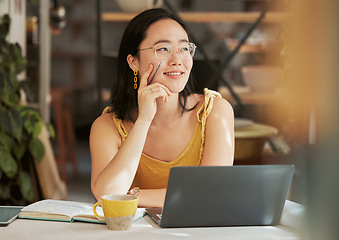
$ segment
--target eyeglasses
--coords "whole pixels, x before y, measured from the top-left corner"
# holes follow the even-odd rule
[[[140,49],[139,50],[139,51],[144,50],[154,49],[156,57],[160,60],[164,61],[168,59],[172,56],[174,48],[172,44],[168,43],[158,43],[151,47]],[[188,42],[187,42],[180,44],[180,45],[177,49],[177,51],[181,57],[185,59],[192,58],[193,58],[194,54],[195,54],[196,46],[194,43]]]

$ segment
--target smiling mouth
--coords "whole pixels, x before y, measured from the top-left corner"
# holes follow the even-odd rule
[[[165,75],[172,76],[177,76],[182,75],[185,73],[183,72],[167,72],[169,73],[164,73]]]

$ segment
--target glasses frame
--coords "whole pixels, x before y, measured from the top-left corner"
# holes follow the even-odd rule
[[[157,58],[158,59],[164,61],[164,60],[168,60],[172,55],[174,51],[174,46],[170,43],[158,43],[154,45],[154,46],[141,49],[138,49],[138,51],[154,49],[154,53]],[[170,56],[166,59],[160,59],[157,54],[156,51],[156,46],[160,44],[167,44],[172,46],[172,50]],[[192,55],[190,52],[190,56],[193,58],[194,57],[197,46],[194,43],[190,42],[186,42],[191,46],[192,46],[193,51]],[[177,46],[176,51],[183,59],[185,59],[182,55],[180,51],[179,50],[179,46],[178,48]]]

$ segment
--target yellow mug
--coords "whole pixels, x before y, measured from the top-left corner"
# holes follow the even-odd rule
[[[112,194],[110,195],[105,195],[100,198],[101,201],[98,201],[93,207],[93,211],[96,217],[101,221],[106,221],[107,227],[111,230],[126,230],[130,229],[138,206],[139,197],[133,195],[117,194]],[[98,215],[96,210],[97,206],[102,206],[104,214],[104,218]]]

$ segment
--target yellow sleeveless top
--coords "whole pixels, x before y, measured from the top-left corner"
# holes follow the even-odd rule
[[[221,97],[219,93],[208,89],[204,89],[205,101],[197,113],[197,117],[198,121],[192,138],[186,149],[181,153],[179,157],[169,162],[158,160],[148,156],[142,153],[137,171],[133,182],[132,187],[139,187],[142,189],[153,189],[166,188],[170,169],[175,166],[195,166],[199,165],[202,157],[204,145],[206,120],[213,106],[213,100],[215,96]],[[127,138],[128,133],[122,121],[116,117],[114,113],[111,114],[123,142]],[[102,114],[110,112],[111,108],[110,107],[106,107]]]

